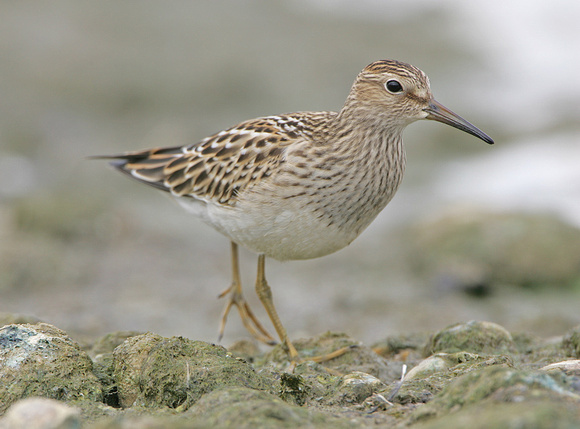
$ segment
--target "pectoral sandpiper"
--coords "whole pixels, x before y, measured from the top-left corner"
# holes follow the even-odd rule
[[[233,274],[232,285],[219,296],[229,296],[218,331],[221,339],[229,311],[236,305],[246,329],[256,338],[270,344],[276,342],[255,316],[243,297],[238,266],[238,244],[258,253],[256,291],[292,361],[298,361],[298,353],[290,341],[276,311],[265,275],[265,257],[283,260],[310,259],[330,254],[348,245],[368,226],[393,197],[402,180],[405,164],[402,132],[407,125],[421,119],[435,120],[467,132],[492,145],[494,141],[480,130],[433,99],[427,76],[414,66],[393,60],[381,60],[368,65],[359,73],[340,112],[300,112],[248,120],[204,139],[200,142],[180,147],[159,148],[104,157],[117,169],[141,182],[170,193],[184,208],[230,239]]]

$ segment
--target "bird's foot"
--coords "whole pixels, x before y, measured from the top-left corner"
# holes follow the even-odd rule
[[[221,293],[217,298],[222,298],[229,295],[229,298],[222,314],[219,330],[218,343],[222,339],[230,309],[234,306],[237,308],[243,323],[247,330],[255,339],[268,345],[276,345],[277,342],[256,317],[244,297],[241,291],[241,287],[234,282],[230,287]]]

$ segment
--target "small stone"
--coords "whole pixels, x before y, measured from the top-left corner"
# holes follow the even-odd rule
[[[409,371],[405,377],[406,381],[425,378],[437,372],[444,371],[448,370],[452,365],[449,359],[446,358],[450,355],[444,353],[433,355],[421,361],[418,365],[414,367]]]
[[[545,371],[556,371],[554,370],[562,371],[568,375],[573,375],[580,376],[580,360],[569,360],[565,361],[549,364],[539,369]]]
[[[5,415],[0,421],[0,429],[80,429],[81,425],[80,413],[78,409],[67,405],[59,401],[45,398],[27,398],[15,402],[8,410]]]
[[[423,379],[437,373],[454,373],[455,376],[472,370],[494,365],[501,365],[512,366],[511,360],[507,357],[494,355],[488,356],[464,352],[451,353],[453,354],[443,353],[439,353],[426,358],[408,372],[404,379],[405,382],[410,380]]]
[[[379,379],[371,375],[356,370],[355,372],[348,374],[343,377],[343,381],[339,387],[336,397],[332,402],[343,405],[352,404],[359,404],[385,386]]]

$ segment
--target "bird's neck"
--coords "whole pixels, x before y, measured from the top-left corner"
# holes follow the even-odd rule
[[[380,120],[365,112],[342,110],[334,119],[335,123],[328,128],[332,133],[326,140],[333,149],[327,151],[328,155],[320,161],[328,165],[334,163],[340,172],[335,178],[333,185],[327,190],[332,193],[339,189],[348,189],[348,192],[342,192],[344,197],[339,209],[331,213],[334,222],[357,235],[365,229],[393,197],[401,182],[405,166],[405,155],[402,140],[402,127],[390,127],[388,121]]]
[[[370,161],[381,165],[388,164],[392,167],[396,164],[405,164],[405,155],[402,141],[403,125],[389,117],[379,114],[375,111],[358,106],[351,106],[347,101],[346,105],[335,117],[332,124],[329,128],[333,135],[326,140],[332,145],[335,152],[355,161],[365,165]]]

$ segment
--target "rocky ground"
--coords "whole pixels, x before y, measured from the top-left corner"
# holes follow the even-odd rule
[[[403,330],[401,335],[388,335],[373,344],[332,332],[294,342],[303,360],[293,369],[281,345],[265,352],[249,340],[238,341],[228,348],[190,338],[129,331],[115,332],[99,337],[67,331],[33,317],[7,312],[0,315],[0,428],[175,428],[202,427],[327,427],[500,428],[504,427],[575,428],[580,420],[580,325],[554,333],[563,320],[569,322],[577,318],[580,257],[580,231],[552,217],[515,214],[461,213],[412,225],[406,229],[398,251],[399,261],[437,292],[454,296],[466,295],[490,310],[503,298],[516,319],[526,312],[549,325],[550,336],[534,335],[528,330],[508,329],[485,320],[456,323],[436,331]],[[422,304],[433,296],[423,291],[400,306],[399,318],[421,312]],[[309,362],[309,358],[344,349],[344,354],[322,363]],[[563,319],[547,316],[555,301]],[[436,301],[429,304],[441,313],[449,310]],[[14,264],[4,266],[5,276],[14,273]],[[372,315],[366,315],[365,324],[376,323]],[[23,253],[13,261],[27,260]]]
[[[326,427],[501,428],[505,427],[574,428],[580,420],[580,325],[556,340],[547,340],[510,332],[495,323],[474,321],[451,326],[439,332],[416,333],[386,338],[369,347],[343,334],[329,332],[314,338],[294,342],[304,360],[289,373],[289,362],[281,345],[266,354],[260,353],[253,343],[242,341],[228,348],[182,337],[166,338],[153,333],[117,332],[109,334],[90,344],[79,344],[55,326],[14,315],[3,314],[0,332],[0,414],[0,428],[118,428],[261,427]],[[320,364],[308,361],[308,357],[327,353],[347,346],[344,355]]]

